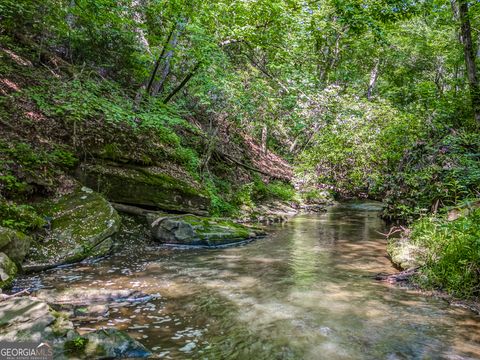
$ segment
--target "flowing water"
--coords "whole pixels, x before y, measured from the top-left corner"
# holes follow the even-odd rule
[[[378,208],[371,203],[351,203],[332,207],[326,214],[297,216],[285,224],[272,227],[272,233],[267,238],[238,247],[219,249],[175,249],[151,246],[138,248],[93,264],[55,270],[21,280],[19,283],[56,288],[117,289],[133,288],[147,294],[155,294],[156,298],[150,301],[111,309],[107,318],[77,323],[83,331],[104,327],[115,327],[126,331],[153,351],[156,357],[179,359],[191,358],[226,359],[480,359],[480,317],[465,309],[450,306],[444,301],[374,281],[373,276],[380,272],[396,272],[385,254],[385,241],[378,231],[385,232],[385,225],[378,216]]]

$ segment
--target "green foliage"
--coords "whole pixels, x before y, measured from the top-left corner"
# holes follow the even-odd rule
[[[285,201],[294,201],[296,194],[296,192],[292,185],[279,181],[272,181],[266,184],[264,182],[257,178],[255,182],[255,186],[253,190],[253,196],[256,201],[260,201],[268,199],[277,199]]]
[[[453,221],[448,221],[443,217],[425,217],[415,222],[412,227],[411,241],[424,250],[425,265],[421,270],[421,274],[417,280],[424,286],[442,289],[456,296],[464,298],[479,298],[480,292],[480,207]]]
[[[194,149],[184,147],[180,146],[176,148],[174,155],[175,160],[182,165],[193,174],[197,173],[200,162],[199,156]]]
[[[17,204],[13,202],[8,202],[4,200],[0,199],[0,226],[6,227],[18,230],[23,231],[33,230],[39,228],[44,225],[45,221],[37,212],[32,206],[26,205]]]
[[[254,209],[256,203],[269,200],[273,200],[292,201],[296,199],[296,192],[292,185],[277,181],[273,181],[269,183],[265,183],[259,177],[255,177],[253,182],[242,185],[235,193],[233,197],[233,203],[239,206],[246,206]]]
[[[66,353],[71,354],[75,354],[80,353],[84,350],[87,345],[90,339],[79,336],[76,337],[65,342],[64,348],[65,348]]]
[[[257,205],[264,201],[272,200],[291,201],[297,201],[297,195],[295,190],[291,184],[284,183],[280,181],[273,181],[269,183],[265,183],[257,176],[254,177],[254,181],[232,188],[232,184],[227,181],[212,176],[203,182],[208,192],[211,199],[212,214],[215,216],[235,216],[239,214],[240,210],[245,208],[254,209]]]
[[[233,198],[233,202],[237,207],[246,206],[252,208],[254,207],[254,203],[253,198],[252,200],[255,185],[256,184],[252,182],[243,185],[236,191]]]
[[[128,126],[132,134],[142,138],[148,138],[152,143],[150,147],[138,148],[135,150],[140,153],[141,161],[145,164],[151,164],[153,159],[160,160],[166,158],[183,166],[192,173],[196,173],[200,161],[197,152],[192,148],[182,145],[182,140],[176,131],[184,129],[195,132],[194,128],[185,120],[179,117],[172,108],[164,105],[153,99],[139,110],[134,112],[134,103],[123,90],[113,81],[100,80],[83,76],[69,81],[48,80],[42,85],[29,88],[26,94],[34,100],[42,112],[52,118],[56,118],[65,123],[80,138],[82,129],[88,128],[89,123],[101,118],[111,132],[116,125],[126,138],[120,140],[117,133],[112,134],[116,141],[104,143],[97,151],[101,157],[118,161],[129,156],[131,151],[128,143],[136,138],[128,138]],[[107,134],[89,134],[89,137],[98,138],[102,141],[107,141]],[[82,142],[82,138],[73,140],[78,144]],[[91,146],[87,146],[89,151],[93,150]],[[62,159],[68,162],[67,157]],[[97,128],[94,132],[100,132]]]
[[[388,206],[385,211],[386,216],[411,220],[430,211],[433,207],[438,208],[453,206],[464,199],[478,196],[480,187],[480,135],[476,132],[461,130],[442,135],[434,133],[428,140],[417,143],[413,148],[405,153],[397,172],[391,174],[385,187],[387,189],[385,201]]]
[[[337,89],[333,88],[318,97],[317,103],[328,103],[329,110],[327,114],[320,110],[308,109],[308,113],[317,112],[322,129],[312,136],[309,147],[305,149],[301,155],[300,171],[315,172],[318,176],[317,180],[319,184],[326,185],[345,195],[357,195],[363,193],[372,196],[379,194],[385,178],[388,174],[394,170],[400,159],[405,148],[421,135],[420,131],[421,127],[416,119],[401,113],[385,102],[365,102],[360,99],[344,94],[339,94]]]
[[[315,188],[309,188],[307,187],[306,189],[302,191],[299,195],[303,202],[307,203],[307,204],[311,203],[315,204],[320,202],[321,203],[325,202],[328,203],[332,201],[332,197],[328,191]]]
[[[65,81],[58,79],[50,79],[45,81],[40,85],[34,86],[29,88],[27,94],[31,99],[35,101],[40,110],[47,116],[55,118],[60,118],[67,122],[84,122],[90,119],[97,118],[102,118],[109,122],[121,121],[132,122],[134,119],[134,114],[131,110],[132,106],[131,100],[127,98],[123,91],[119,88],[118,84],[112,81],[104,81],[85,76],[69,81]]]
[[[6,143],[0,140],[0,194],[14,198],[17,197],[27,195],[32,192],[35,188],[52,189],[58,181],[58,176],[63,170],[72,168],[77,164],[78,160],[71,152],[60,147],[54,149],[50,151],[42,149],[35,149],[27,143],[21,142]]]
[[[231,192],[231,185],[227,182],[213,176],[212,176],[203,182],[204,187],[208,193],[211,200],[211,214],[217,217],[226,216],[230,216],[234,215],[238,210],[236,206],[226,200],[226,195]]]

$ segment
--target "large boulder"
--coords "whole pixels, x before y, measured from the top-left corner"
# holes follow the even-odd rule
[[[18,264],[21,264],[29,250],[31,242],[30,237],[22,233],[22,232],[7,228],[0,227],[0,251],[4,253],[12,260]]]
[[[265,234],[262,230],[241,225],[228,220],[219,220],[191,215],[182,215],[174,216],[166,214],[161,216],[150,214],[148,218],[151,228],[151,232],[153,239],[161,242],[170,244],[189,245],[216,246],[240,242],[256,238]]]
[[[16,264],[4,253],[0,251],[0,289],[5,289],[10,287],[16,275],[18,270]]]
[[[186,173],[176,173],[172,170],[156,167],[144,167],[110,163],[108,164],[82,164],[77,171],[78,177],[84,184],[105,194],[109,200],[120,203],[146,207],[204,215],[208,213],[210,205],[210,200],[206,192]]]
[[[29,260],[35,264],[27,264],[23,267],[27,270],[37,267],[66,264],[80,261],[88,257],[96,257],[105,255],[109,252],[112,244],[112,237],[119,229],[122,220],[114,208],[99,194],[85,187],[69,195],[63,197],[49,208],[46,212],[52,217],[51,228],[47,237],[41,241],[37,241],[29,255]]]

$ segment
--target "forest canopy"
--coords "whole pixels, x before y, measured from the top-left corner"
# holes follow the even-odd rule
[[[0,6],[2,44],[29,44],[34,60],[48,67],[71,71],[72,85],[66,85],[56,97],[80,102],[65,110],[65,116],[84,118],[97,111],[106,117],[151,125],[174,118],[189,116],[212,118],[213,128],[222,122],[231,123],[295,165],[297,174],[320,186],[348,196],[366,196],[386,199],[393,217],[418,215],[440,201],[440,206],[452,205],[460,199],[478,194],[478,127],[480,116],[480,97],[476,65],[480,47],[478,30],[479,4],[467,1],[333,0],[307,1],[288,0],[230,1],[134,0],[71,0],[21,1],[4,0]],[[103,106],[96,99],[107,93],[128,99],[126,103]],[[46,108],[48,102],[40,95],[35,98]],[[91,103],[85,93],[87,87],[93,96]]]

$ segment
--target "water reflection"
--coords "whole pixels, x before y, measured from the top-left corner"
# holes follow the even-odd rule
[[[272,228],[273,234],[266,239],[235,248],[211,250],[175,250],[156,247],[138,247],[96,264],[53,271],[19,281],[19,287],[34,283],[59,289],[117,289],[132,288],[147,294],[160,294],[151,302],[111,308],[107,317],[78,321],[77,325],[85,331],[101,327],[114,327],[125,330],[155,352],[158,357],[177,359],[191,358],[228,359],[464,359],[480,357],[480,323],[478,317],[466,310],[450,307],[445,302],[374,282],[372,274],[395,271],[385,255],[385,242],[377,232],[385,232],[385,225],[377,215],[375,204],[352,204],[332,208],[327,214],[297,217],[285,225]]]

